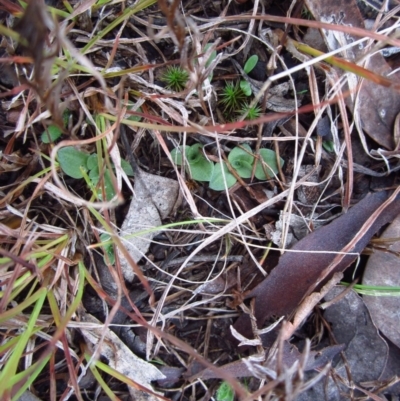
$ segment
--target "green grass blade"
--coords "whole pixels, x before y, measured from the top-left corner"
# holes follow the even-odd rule
[[[125,20],[129,18],[136,13],[156,3],[158,0],[143,0],[132,6],[127,8],[122,14],[113,21],[106,26],[106,27],[90,40],[82,50],[81,53],[84,54],[100,39],[104,36],[111,31]]]
[[[40,313],[47,294],[47,288],[40,288],[35,294],[37,298],[36,302],[31,314],[25,331],[21,335],[11,355],[0,374],[0,383],[2,383],[2,387],[0,390],[0,399],[4,392],[12,388],[15,383],[16,385],[16,374],[19,363],[29,340],[34,330],[36,322]]]

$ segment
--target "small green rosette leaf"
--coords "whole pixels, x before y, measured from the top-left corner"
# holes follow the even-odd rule
[[[228,159],[231,165],[238,173],[240,177],[245,178],[250,178],[252,173],[252,167],[254,160],[254,156],[252,155],[252,151],[249,145],[245,144],[242,147],[248,151],[248,152],[236,146],[229,154]]]
[[[86,166],[88,170],[91,170],[97,167],[98,169],[98,164],[97,153],[90,154],[87,160]]]
[[[228,188],[232,187],[237,181],[235,177],[230,173],[225,163],[221,162],[222,163],[216,163],[214,167],[212,176],[211,177],[209,186],[211,190],[222,191],[227,187]],[[222,172],[222,168],[225,176],[225,180]]]
[[[190,165],[195,164],[201,161],[201,159],[205,157],[202,151],[202,145],[198,143],[189,147],[186,154],[187,154],[187,161]]]
[[[269,149],[260,149],[259,153],[264,163],[262,164],[261,161],[257,161],[255,173],[256,178],[260,180],[265,180],[271,178],[278,173],[277,156],[275,152]],[[280,166],[282,167],[284,164],[284,160],[280,157]],[[265,165],[263,169],[263,164]]]
[[[86,169],[88,159],[89,155],[70,146],[71,147],[65,147],[59,150],[57,154],[60,166],[64,173],[71,177],[76,179],[83,178],[83,175],[81,171],[81,167]]]
[[[62,134],[62,133],[61,129],[54,125],[51,125],[47,127],[46,131],[45,131],[41,134],[41,138],[42,142],[47,144],[50,143],[55,142]]]
[[[198,181],[210,181],[212,175],[214,170],[214,163],[207,159],[202,151],[202,147],[201,144],[195,144],[189,148],[187,153],[188,169],[192,179]]]
[[[173,162],[177,165],[182,165],[183,161],[183,152],[186,156],[187,159],[187,157],[188,151],[190,147],[189,146],[185,146],[183,147],[179,147],[175,148],[171,151],[171,155]]]
[[[251,96],[252,92],[251,86],[250,86],[249,82],[245,81],[240,81],[240,87],[243,93],[247,96]]]
[[[259,59],[257,55],[252,55],[247,61],[244,66],[244,68],[243,68],[246,73],[247,74],[248,74],[254,69],[257,64]]]

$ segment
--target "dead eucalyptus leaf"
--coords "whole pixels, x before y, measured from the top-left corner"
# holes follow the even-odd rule
[[[343,271],[355,260],[357,256],[365,247],[371,238],[381,226],[392,220],[400,211],[400,199],[399,194],[378,216],[378,209],[384,205],[388,198],[388,192],[380,192],[368,195],[346,213],[327,225],[313,232],[302,239],[281,257],[278,264],[267,277],[248,294],[246,298],[255,298],[255,315],[258,327],[261,328],[266,320],[273,316],[287,316],[294,313],[301,301],[309,294],[315,290],[317,285],[328,278],[335,272]],[[235,324],[235,329],[248,338],[251,338],[251,327],[248,315],[242,315]],[[342,251],[360,235],[350,254],[338,255],[343,259],[337,260],[338,253],[344,252]],[[368,227],[363,227],[367,220],[371,221]],[[336,265],[333,269],[331,265],[334,261]],[[368,220],[373,215],[374,220]]]

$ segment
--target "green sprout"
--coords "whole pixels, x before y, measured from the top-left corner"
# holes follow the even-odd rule
[[[51,143],[56,141],[62,135],[62,131],[59,127],[54,125],[51,125],[47,127],[47,128],[41,135],[41,139],[43,143]]]
[[[251,55],[245,64],[243,69],[246,74],[248,74],[254,69],[258,62],[258,56],[256,55]],[[240,82],[240,86],[242,90],[245,94],[247,96],[251,96],[252,94],[252,89],[250,85],[250,83],[245,80],[241,80]]]
[[[233,389],[228,382],[224,381],[223,381],[219,387],[216,393],[216,400],[219,401],[233,401],[234,399],[235,393]]]
[[[249,103],[245,102],[246,98],[252,95],[252,89],[250,83],[243,79],[236,83],[228,83],[223,89],[220,102],[223,106],[225,112],[233,112],[247,115],[246,119],[253,119],[258,118],[261,114],[261,108],[257,106],[249,107]],[[248,74],[254,69],[258,62],[258,56],[252,55],[247,61],[243,69],[244,73]]]
[[[179,92],[183,90],[189,78],[188,72],[178,66],[169,66],[163,74],[161,80],[166,83],[166,88],[174,91]]]
[[[249,103],[245,103],[242,107],[240,111],[241,114],[246,116],[245,119],[248,120],[252,120],[257,118],[260,117],[262,111],[260,107],[256,105],[255,105],[251,107]]]
[[[104,253],[107,254],[109,263],[112,265],[116,264],[115,263],[115,257],[114,246],[112,242],[111,243],[111,238],[110,234],[106,233],[102,233],[100,236],[101,241],[104,243],[103,248]],[[107,262],[107,260],[104,256],[104,261]]]
[[[226,112],[239,110],[241,108],[246,96],[241,87],[239,83],[234,84],[230,82],[224,88],[221,95],[221,102]]]
[[[41,134],[41,138],[42,142],[48,144],[48,143],[52,143],[59,139],[63,133],[62,129],[61,128],[57,126],[52,124],[47,127],[45,131]],[[67,127],[71,114],[70,110],[66,109],[63,113],[62,117],[63,123],[63,127]]]

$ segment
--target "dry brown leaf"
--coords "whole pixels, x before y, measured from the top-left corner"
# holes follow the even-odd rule
[[[393,135],[393,127],[396,116],[400,110],[400,94],[392,89],[378,85],[365,79],[359,92],[358,107],[354,111],[355,103],[351,96],[346,99],[347,104],[354,113],[359,113],[363,130],[380,145],[391,150],[394,146]],[[350,32],[352,27],[364,28],[364,22],[355,0],[338,0],[334,1],[328,0],[305,0],[306,5],[316,20],[326,23],[341,24],[349,27]],[[323,30],[325,41],[330,52],[359,39],[350,33],[345,34],[340,32]],[[370,56],[365,67],[378,75],[387,76],[392,70],[380,52]],[[365,55],[364,44],[347,49],[343,57],[349,61],[355,62]],[[391,78],[395,80],[392,74]]]
[[[200,377],[204,380],[214,378],[223,378],[219,372],[227,373],[237,378],[254,376],[264,380],[267,373],[274,374],[277,363],[276,359],[267,360],[265,355],[254,355],[222,366],[217,372],[210,369],[205,369],[193,376]],[[304,371],[319,369],[323,368],[327,363],[331,362],[336,355],[344,349],[343,345],[327,346],[319,351],[312,351],[308,353],[307,361],[304,366]],[[285,367],[289,368],[301,360],[303,356],[296,347],[285,341],[283,343],[282,362]],[[195,369],[201,366],[195,361],[190,368]]]
[[[256,298],[255,311],[258,327],[262,327],[265,321],[272,316],[288,316],[294,312],[302,300],[316,288],[322,277],[328,278],[331,273],[345,270],[365,247],[371,238],[381,226],[392,220],[400,211],[400,199],[399,194],[379,215],[378,210],[388,199],[388,192],[381,192],[368,195],[350,210],[329,224],[313,232],[294,245],[292,249],[281,256],[278,265],[272,270],[271,274],[248,294],[247,298]],[[251,339],[251,327],[248,315],[242,315],[235,324],[235,329],[247,337]],[[339,261],[335,258],[351,243],[359,237],[350,254],[340,255],[344,257]],[[327,270],[335,261],[336,265],[334,269]],[[369,227],[362,227],[369,220]],[[373,220],[368,219],[373,216]]]
[[[0,172],[12,172],[17,171],[31,163],[33,156],[29,154],[22,156],[17,153],[14,153],[9,155],[5,154],[2,154],[0,161]]]
[[[400,276],[399,272],[400,262],[399,256],[400,248],[400,216],[399,214],[389,227],[385,231],[380,238],[382,239],[397,239],[389,246],[387,251],[381,250],[377,250],[370,256],[364,273],[363,280],[363,285],[380,286],[400,286]],[[399,296],[370,296],[364,295],[364,301],[371,314],[372,319],[382,333],[400,348],[400,300]]]

